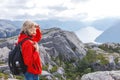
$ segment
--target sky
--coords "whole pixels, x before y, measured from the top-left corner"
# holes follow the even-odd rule
[[[28,19],[37,20],[54,20],[69,21],[67,20],[75,21],[79,22],[79,21],[84,23],[97,21],[98,20],[106,18],[120,18],[120,0],[0,0],[0,19],[18,20],[24,20]],[[94,26],[87,26],[83,28],[85,29],[81,29],[76,31],[75,32],[80,39],[81,40],[84,42],[94,42],[95,38],[99,36],[103,31],[99,30],[94,27],[95,28],[91,28]]]
[[[41,20],[50,19],[67,20],[87,21],[92,21],[103,18],[108,17],[120,17],[120,0],[0,0],[0,19],[37,19]]]

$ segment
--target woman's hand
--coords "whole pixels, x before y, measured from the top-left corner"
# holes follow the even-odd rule
[[[39,46],[37,42],[35,42],[34,46],[36,51],[39,52]]]
[[[37,28],[35,29],[40,29],[40,26],[38,25],[34,26]]]

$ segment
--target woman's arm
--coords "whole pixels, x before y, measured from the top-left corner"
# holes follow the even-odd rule
[[[33,49],[32,45],[29,41],[25,41],[27,42],[23,43],[22,48],[22,53],[24,61],[27,66],[31,66],[33,63]]]
[[[40,29],[40,26],[36,26],[37,30],[36,28],[36,34],[37,35],[33,36],[32,40],[36,42],[39,42],[40,41],[42,37],[42,33]]]

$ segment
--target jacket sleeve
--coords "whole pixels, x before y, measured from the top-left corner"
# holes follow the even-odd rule
[[[24,61],[24,63],[28,66],[32,66],[33,62],[33,55],[32,57],[33,53],[33,47],[31,43],[29,42],[30,43],[26,42],[28,43],[22,45],[22,53]]]
[[[36,34],[37,35],[33,36],[32,40],[36,42],[39,42],[41,40],[42,36],[42,34],[40,28],[37,28],[36,30]]]

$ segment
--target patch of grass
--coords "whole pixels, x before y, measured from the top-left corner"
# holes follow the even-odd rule
[[[100,59],[100,64],[103,65],[109,64],[109,61],[105,58],[103,54],[99,54],[96,56],[99,61]]]
[[[24,76],[16,76],[15,75],[16,79],[20,80],[24,80]]]
[[[43,68],[43,70],[48,70],[49,65],[47,65],[49,64],[45,65],[41,68]]]
[[[40,76],[40,80],[45,80],[49,80],[45,78],[47,77],[43,76],[40,75],[39,78]]]
[[[2,78],[6,80],[7,78],[8,80],[9,75],[7,74],[0,73],[0,78]]]
[[[117,58],[114,59],[116,60],[114,60],[117,65],[119,58],[118,56]]]
[[[51,70],[49,71],[52,73],[57,71],[58,67],[57,66],[53,66]]]

